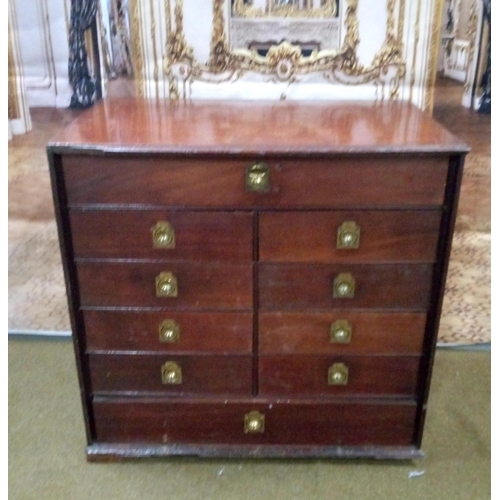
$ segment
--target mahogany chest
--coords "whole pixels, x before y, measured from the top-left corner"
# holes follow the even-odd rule
[[[469,149],[426,115],[408,104],[205,102],[165,104],[136,100],[103,101],[84,113],[47,147],[88,440],[88,460],[165,455],[412,458],[419,457],[437,333],[464,157]]]

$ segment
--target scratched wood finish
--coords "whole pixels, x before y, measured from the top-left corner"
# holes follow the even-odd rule
[[[293,312],[259,312],[259,352],[263,354],[320,354],[339,355],[362,354],[366,355],[387,354],[420,354],[422,350],[427,316],[425,313],[401,313],[354,312],[349,310],[340,310],[335,312],[319,313]],[[331,324],[339,320],[348,321],[353,328],[350,343],[330,343]]]
[[[200,212],[152,211],[121,210],[117,211],[91,210],[70,211],[70,218],[75,256],[80,258],[97,257],[103,258],[214,261],[251,261],[253,248],[253,224],[251,214],[234,212],[220,213]],[[169,222],[175,232],[175,248],[153,248],[152,228],[160,221]]]
[[[442,212],[437,211],[357,211],[261,213],[259,217],[259,256],[261,261],[282,262],[355,262],[364,263],[373,262],[424,261],[431,262],[436,261],[437,243]],[[360,238],[359,249],[337,249],[337,229],[346,221],[355,222],[360,230]]]
[[[87,344],[87,351],[161,351],[166,353],[187,354],[205,353],[224,354],[252,354],[253,317],[252,313],[189,312],[189,313],[169,311],[161,312],[133,312],[85,310],[83,313]],[[179,341],[175,343],[164,343],[159,340],[159,324],[166,319],[174,320],[178,324],[180,331]]]
[[[141,354],[131,355],[123,354],[117,355],[89,354],[89,361],[91,372],[91,383],[93,394],[125,392],[129,393],[146,392],[183,395],[198,394],[228,394],[252,395],[252,369],[251,356],[187,356],[164,354]],[[170,385],[162,384],[161,367],[167,361],[176,362],[182,369],[182,383],[177,385]]]
[[[430,117],[411,104],[403,102],[372,103],[368,102],[313,101],[305,102],[210,101],[195,101],[174,103],[133,99],[106,99],[89,109],[51,141],[50,146],[59,152],[66,152],[76,145],[84,150],[99,152],[160,152],[201,154],[205,153],[236,154],[250,152],[260,155],[264,153],[307,155],[313,152],[328,154],[337,152],[362,153],[393,152],[416,153],[462,153],[468,150],[467,146]]]
[[[417,390],[418,370],[420,357],[388,356],[321,356],[303,355],[275,356],[261,355],[259,359],[259,395],[321,395],[344,396],[364,395],[397,396],[414,396]],[[348,368],[348,385],[328,385],[328,368],[335,363],[344,363]]]
[[[347,445],[378,445],[407,446],[411,444],[416,411],[416,404],[408,402],[381,404],[359,401],[326,402],[322,401],[303,403],[298,402],[282,403],[273,401],[269,404],[249,401],[224,403],[180,400],[170,401],[135,399],[100,399],[93,404],[96,427],[97,441],[106,442],[179,444],[184,443],[207,443],[220,444],[224,443],[269,445],[274,444]],[[244,415],[251,411],[261,411],[265,416],[265,429],[263,433],[244,433]]]
[[[160,206],[248,208],[253,207],[321,207],[331,208],[347,206],[360,207],[439,206],[443,201],[447,170],[447,159],[439,157],[425,157],[403,158],[398,156],[358,157],[342,157],[325,160],[319,159],[296,160],[292,159],[277,160],[269,159],[270,175],[270,191],[262,193],[246,192],[245,182],[246,168],[256,162],[258,158],[249,158],[245,160],[211,159],[170,158],[152,157],[139,160],[130,157],[110,156],[82,156],[63,157],[64,176],[66,180],[68,201],[70,205],[84,205],[107,204]]]
[[[252,266],[230,264],[170,262],[150,264],[142,263],[90,262],[78,262],[77,267],[81,306],[151,307],[162,307],[173,310],[184,309],[209,309],[248,310],[252,308]],[[178,297],[156,297],[155,278],[162,272],[172,272],[178,280]]]
[[[260,310],[320,309],[353,308],[400,309],[427,310],[429,303],[433,265],[419,264],[273,264],[261,263],[259,267]],[[351,273],[355,280],[355,294],[353,298],[333,298],[333,280],[341,273]]]

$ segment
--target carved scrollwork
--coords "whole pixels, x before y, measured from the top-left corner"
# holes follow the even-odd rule
[[[170,98],[179,98],[178,83],[171,80],[182,81],[184,88],[183,97],[187,95],[186,86],[196,80],[214,83],[236,80],[248,72],[255,72],[279,82],[295,82],[300,75],[315,73],[323,76],[327,82],[336,82],[348,85],[360,85],[372,81],[383,90],[379,95],[383,98],[385,85],[389,83],[389,98],[396,99],[401,80],[405,74],[406,70],[401,41],[396,30],[395,15],[396,0],[387,0],[387,25],[385,41],[369,66],[364,66],[358,61],[357,48],[359,44],[359,24],[357,16],[358,0],[347,0],[345,16],[345,37],[339,50],[313,50],[310,55],[304,57],[301,46],[284,41],[270,47],[265,56],[259,54],[256,50],[244,49],[230,49],[225,31],[224,0],[213,0],[213,20],[210,56],[207,64],[201,64],[193,57],[193,50],[187,43],[183,34],[182,19],[182,10],[183,0],[176,0],[175,9],[175,27],[168,38],[167,59],[165,70],[170,81]],[[233,4],[233,12],[241,12],[240,8],[250,8],[240,0]],[[333,4],[326,2],[323,7]]]
[[[233,16],[237,17],[250,18],[277,17],[284,18],[294,17],[309,18],[325,18],[337,16],[337,0],[323,0],[321,7],[316,7],[300,8],[297,1],[280,2],[275,0],[267,0],[265,9],[252,7],[254,6],[250,4],[245,4],[244,0],[235,0],[233,4],[232,11]]]

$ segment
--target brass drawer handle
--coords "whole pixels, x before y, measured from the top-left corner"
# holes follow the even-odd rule
[[[257,411],[252,411],[244,415],[244,433],[263,433],[265,429],[265,415]]]
[[[347,221],[338,227],[337,234],[337,249],[358,249],[360,242],[360,228],[355,222]]]
[[[258,162],[253,165],[246,168],[246,187],[247,191],[252,192],[265,192],[269,190],[270,180],[270,170],[267,164],[262,162]]]
[[[351,273],[341,273],[334,279],[333,292],[333,298],[354,298],[355,292],[355,280]]]
[[[343,363],[334,363],[329,367],[328,372],[328,385],[347,385],[348,381],[348,367]]]
[[[167,343],[175,343],[179,342],[180,338],[180,327],[175,321],[170,319],[166,319],[160,323],[159,328],[159,338],[160,342]]]
[[[330,343],[340,343],[347,344],[351,342],[352,332],[352,325],[348,321],[344,320],[338,320],[331,324],[330,337]]]
[[[168,361],[163,364],[161,368],[162,384],[169,385],[178,385],[182,383],[182,371],[180,366],[176,362]]]
[[[177,278],[170,272],[161,272],[156,278],[156,297],[177,297],[178,293],[178,289]]]
[[[167,249],[171,249],[175,248],[175,231],[169,222],[165,221],[160,221],[151,229],[153,238],[153,247],[156,248]]]

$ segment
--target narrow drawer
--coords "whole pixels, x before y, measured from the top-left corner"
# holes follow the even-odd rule
[[[141,354],[129,355],[125,354],[115,355],[89,354],[92,393],[96,394],[101,393],[135,393],[139,392],[173,394],[252,394],[252,358],[248,356],[190,356]]]
[[[319,309],[366,308],[426,310],[429,304],[433,266],[421,264],[308,264],[259,264],[260,306],[262,310]],[[334,288],[343,283],[353,290],[352,296],[334,296]]]
[[[196,402],[177,399],[173,402],[149,399],[110,399],[99,398],[93,402],[93,410],[97,441],[105,443],[121,442],[134,443],[147,442],[161,444],[193,443],[220,444],[289,444],[346,446],[355,445],[408,446],[412,444],[416,413],[416,404],[412,402],[364,402],[354,401],[330,402],[320,401],[312,403],[292,400],[286,403],[270,401],[270,405],[259,399],[240,402]],[[245,415],[255,410],[264,416],[263,432],[254,433],[245,432]]]
[[[414,396],[416,392],[420,357],[386,356],[296,356],[260,356],[259,361],[259,395],[316,395],[349,396],[353,395],[404,396]]]
[[[159,264],[140,264],[103,262],[78,262],[77,268],[80,290],[80,301],[82,306],[153,307],[164,307],[172,310],[187,309],[216,309],[243,310],[252,308],[252,265],[221,264],[209,263],[189,263],[171,262]],[[166,280],[172,282],[172,278],[176,279],[177,296],[157,296],[157,283]],[[172,277],[168,278],[167,273],[171,273]]]
[[[398,262],[420,261],[435,262],[441,217],[441,211],[336,211],[334,212],[283,212],[261,213],[259,217],[259,245],[261,261],[288,262]]]
[[[159,157],[139,158],[116,156],[80,156],[64,155],[63,169],[69,205],[107,204],[194,207],[348,207],[405,207],[439,206],[443,203],[448,164],[447,157],[403,157],[387,155],[357,158],[352,156],[327,159],[267,159],[269,185],[265,192],[248,192],[247,187],[247,169],[257,162],[256,158],[241,160],[218,158],[194,159],[174,157]]]
[[[85,310],[83,314],[85,326],[87,351],[111,351],[115,350],[130,351],[156,351],[191,354],[196,353],[242,354],[252,354],[252,345],[253,317],[251,313],[206,313],[194,312],[190,313],[168,312],[130,312]]]
[[[175,212],[142,210],[138,211],[110,210],[72,210],[70,214],[74,253],[76,257],[183,260],[200,261],[251,261],[253,249],[253,222],[251,213],[233,212]]]
[[[259,351],[263,354],[336,354],[344,355],[355,354],[406,354],[419,355],[422,351],[427,314],[423,313],[380,313],[344,311],[340,310],[335,312],[321,313],[289,312],[263,312],[259,314]]]

